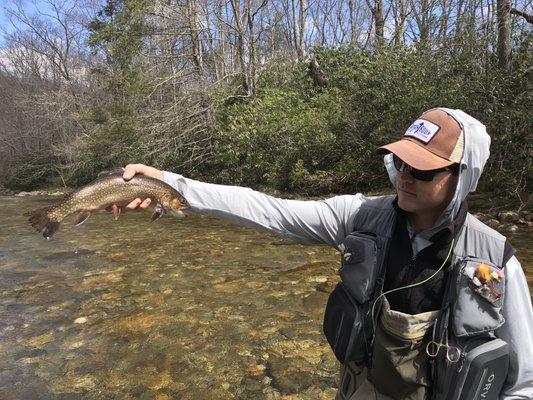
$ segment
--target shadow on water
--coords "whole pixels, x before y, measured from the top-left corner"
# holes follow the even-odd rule
[[[46,241],[30,227],[22,213],[48,203],[51,199],[2,197],[0,215],[4,227],[0,234],[0,399],[192,399],[330,399],[334,397],[338,366],[321,332],[322,315],[329,293],[335,285],[338,256],[334,250],[323,246],[303,246],[278,237],[194,215],[181,220],[166,218],[149,224],[149,213],[127,213],[116,223],[108,213],[96,213],[80,227],[74,227],[71,218],[64,222],[53,240]],[[533,255],[529,249],[531,231],[523,231],[510,238],[530,278]]]

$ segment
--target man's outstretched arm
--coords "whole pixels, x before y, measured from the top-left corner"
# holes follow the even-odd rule
[[[318,201],[304,201],[281,199],[244,187],[210,184],[186,178],[181,175],[156,169],[142,164],[131,164],[125,167],[124,178],[128,180],[138,173],[163,180],[183,195],[191,206],[191,211],[203,213],[244,226],[265,229],[304,243],[328,244],[337,248],[353,227],[355,215],[365,198],[361,194],[338,196]],[[125,208],[130,209],[146,209],[150,204],[150,199],[136,199]]]
[[[364,199],[362,195],[354,195],[338,196],[324,200],[316,201],[304,201],[281,199],[244,187],[221,185],[205,183],[186,178],[180,175],[164,171],[164,181],[180,192],[188,200],[192,211],[203,213],[241,225],[254,228],[262,228],[305,243],[318,243],[330,245],[336,247],[342,242],[353,226],[355,215]]]

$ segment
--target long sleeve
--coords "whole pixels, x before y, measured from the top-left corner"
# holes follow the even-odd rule
[[[505,323],[495,332],[497,336],[508,343],[510,347],[510,361],[508,377],[499,400],[529,400],[533,399],[533,313],[530,295],[525,275],[518,260],[514,256],[506,263],[506,288],[503,312]]]
[[[337,248],[353,227],[355,215],[365,197],[360,194],[338,196],[319,201],[300,201],[277,198],[248,188],[205,183],[186,178],[180,175],[164,171],[164,181],[182,194],[189,203],[192,211],[211,215],[244,226],[265,229],[304,243],[314,243],[330,245]]]

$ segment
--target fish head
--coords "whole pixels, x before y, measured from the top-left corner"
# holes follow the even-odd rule
[[[180,210],[186,208],[190,207],[189,206],[185,199],[180,196],[180,197],[175,196],[177,197],[173,197],[170,199],[170,203],[167,208],[168,208],[172,210]]]

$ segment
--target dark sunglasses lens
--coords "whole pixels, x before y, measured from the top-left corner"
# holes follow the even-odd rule
[[[437,172],[433,170],[427,171],[420,170],[414,169],[410,169],[410,173],[412,177],[418,180],[425,181],[432,181]]]
[[[393,154],[393,162],[395,167],[397,171],[402,172],[407,172],[414,178],[418,180],[428,182],[433,180],[435,176],[439,173],[447,170],[451,171],[451,173],[457,175],[458,169],[447,168],[443,168],[434,170],[421,170],[415,169],[409,166],[403,162],[400,158]]]

